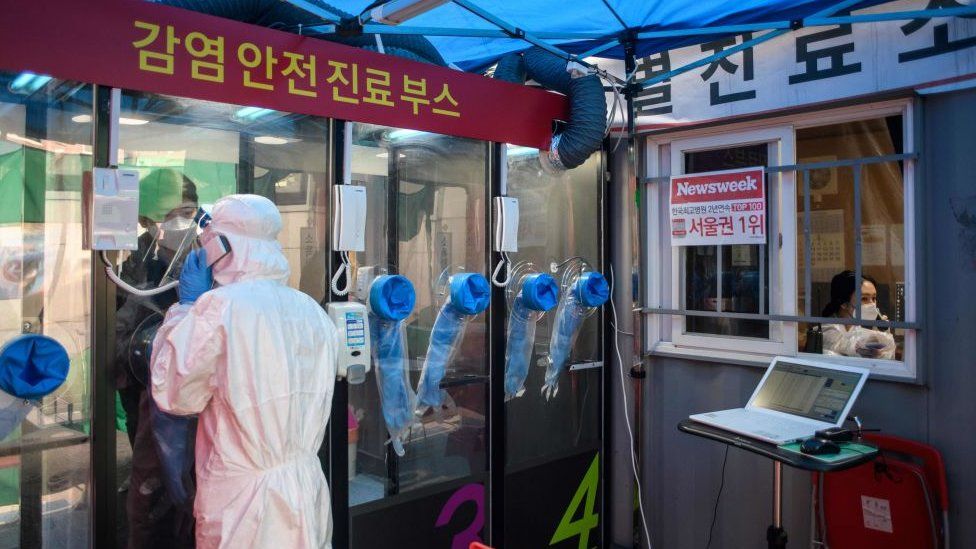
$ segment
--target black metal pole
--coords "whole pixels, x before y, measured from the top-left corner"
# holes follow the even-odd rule
[[[492,286],[491,301],[488,311],[489,333],[489,367],[490,373],[488,419],[489,441],[489,485],[488,496],[489,524],[488,541],[494,547],[503,547],[505,543],[504,521],[506,445],[506,426],[504,386],[505,324],[507,306],[505,289]],[[507,192],[502,188],[501,171],[507,161],[504,145],[494,144],[490,146],[489,174],[490,178],[488,208],[489,214],[486,219],[485,235],[492,235],[493,213],[490,200]],[[492,251],[490,239],[486,240],[489,273],[502,258],[500,254]]]
[[[97,252],[92,252],[91,257],[93,303],[90,328],[91,338],[91,386],[92,396],[90,453],[92,478],[91,503],[91,546],[110,548],[118,546],[117,521],[118,504],[116,458],[115,397],[115,380],[111,365],[114,346],[115,290],[114,285],[109,282],[103,270]],[[95,86],[93,92],[93,167],[110,167],[110,147],[115,146],[109,139],[112,112],[111,88],[104,86]]]
[[[25,450],[31,446],[26,444],[20,458],[20,547],[41,547],[43,543],[43,510],[42,495],[43,477],[42,452]],[[26,162],[24,168],[24,193],[22,205],[24,214],[24,222],[41,224],[46,222],[46,209],[45,186],[47,179],[46,168],[42,163]],[[39,141],[48,138],[47,95],[41,91],[27,100],[25,136]],[[43,320],[44,294],[39,292],[32,295],[25,293],[21,306],[22,329],[23,333],[43,333]],[[41,429],[27,419],[21,422],[21,438]]]
[[[332,546],[337,549],[346,549],[350,548],[351,528],[349,509],[348,439],[347,417],[349,400],[347,383],[343,380],[337,380],[335,384],[332,407],[326,440],[327,449],[320,453],[320,459],[326,459],[324,470],[328,478],[332,499],[333,536]],[[348,122],[334,121],[330,135],[331,150],[333,155],[331,166],[333,174],[332,180],[334,185],[342,184],[343,176],[345,147],[344,142],[344,127]],[[334,275],[341,261],[338,252],[333,252],[329,259],[327,283]],[[346,297],[332,294],[330,288],[329,301],[334,302],[346,301]],[[330,201],[330,210],[336,206]]]

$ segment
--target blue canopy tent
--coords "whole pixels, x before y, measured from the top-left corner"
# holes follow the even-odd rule
[[[766,31],[748,43],[718,53],[719,57],[730,55],[755,44],[803,27],[954,16],[976,16],[976,6],[865,14],[851,13],[865,8],[890,2],[883,0],[721,0],[706,2],[694,0],[532,0],[453,0],[418,16],[397,27],[369,22],[369,9],[389,2],[356,0],[284,0],[310,14],[305,30],[320,33],[336,32],[349,14],[358,15],[363,32],[384,35],[423,35],[434,45],[445,61],[468,71],[482,71],[506,54],[538,46],[568,58],[582,59],[593,56],[628,61],[663,51],[713,40],[718,36]],[[678,68],[642,85],[647,86],[715,60],[709,56],[690,66]]]
[[[166,4],[418,60],[481,73],[498,62],[494,77],[518,83],[531,78],[546,88],[570,96],[570,112],[566,126],[557,131],[542,166],[560,170],[578,166],[597,149],[613,124],[624,120],[631,137],[635,132],[634,97],[643,90],[689,70],[703,67],[791,31],[805,27],[956,16],[976,17],[976,5],[960,5],[929,1],[927,9],[908,11],[862,10],[892,2],[888,0],[662,0],[429,0],[430,7],[399,25],[388,25],[372,19],[373,9],[403,4],[404,0],[150,0]],[[740,43],[637,83],[637,58],[746,32],[751,36]],[[590,62],[593,57],[623,61],[623,70],[614,75]],[[589,78],[568,77],[566,62],[578,63]],[[601,88],[614,92],[613,110],[607,119]],[[617,109],[627,114],[617,119]]]

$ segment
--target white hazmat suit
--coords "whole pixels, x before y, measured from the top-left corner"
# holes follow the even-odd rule
[[[201,295],[195,303],[172,305],[154,341],[151,366],[152,396],[163,411],[179,415],[200,414],[195,450],[197,486],[194,508],[197,548],[330,548],[332,528],[329,490],[317,455],[326,431],[334,388],[338,345],[336,328],[321,306],[308,296],[285,285],[290,270],[276,237],[282,227],[281,215],[271,201],[255,195],[233,195],[216,202],[207,231],[227,236],[232,252],[213,265],[213,277],[219,286]]]

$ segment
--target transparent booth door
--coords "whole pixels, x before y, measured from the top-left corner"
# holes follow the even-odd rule
[[[581,166],[560,174],[550,174],[541,169],[536,149],[508,146],[507,151],[508,175],[508,195],[519,199],[520,217],[517,253],[510,254],[518,276],[522,271],[551,274],[558,285],[564,286],[564,276],[572,276],[582,261],[586,269],[601,272],[602,256],[602,158],[596,153]],[[553,308],[538,321],[523,394],[506,402],[507,429],[506,460],[509,467],[573,452],[580,448],[598,447],[600,439],[602,359],[601,314],[588,316],[581,326],[554,395],[547,398],[543,391],[557,309]],[[610,273],[602,273],[609,282]]]
[[[91,399],[91,254],[81,248],[81,190],[83,175],[92,165],[91,131],[76,124],[74,119],[91,115],[92,87],[28,73],[0,73],[0,340],[5,380],[9,377],[12,356],[38,358],[24,353],[23,343],[33,338],[35,348],[61,349],[67,358],[45,363],[50,367],[67,368],[66,380],[45,395],[27,396],[5,383],[1,384],[0,429],[0,547],[88,547],[91,543],[89,530]],[[24,381],[33,384],[30,367],[23,372]]]
[[[134,287],[153,288],[178,279],[186,254],[196,246],[192,218],[200,205],[205,207],[230,194],[249,193],[265,196],[277,205],[284,223],[279,239],[291,269],[289,284],[324,304],[328,295],[328,201],[332,167],[331,120],[270,110],[135,92],[123,92],[119,123],[118,166],[140,172],[140,205],[138,251],[123,254],[118,263],[119,276]],[[125,510],[125,520],[119,520],[118,546],[193,546],[192,531],[182,527],[190,509],[167,507],[159,460],[148,423],[149,397],[146,387],[149,360],[144,351],[169,306],[178,301],[175,289],[153,297],[137,297],[118,288],[114,328],[116,346],[111,365],[117,382],[120,421],[117,436],[117,480],[119,488],[119,508]]]
[[[417,131],[348,122],[351,127],[351,184],[367,187],[368,217],[365,252],[350,254],[357,280],[349,299],[364,301],[369,281],[378,273],[401,274],[409,280],[416,292],[416,305],[403,322],[410,390],[417,388],[436,321],[447,296],[450,278],[460,273],[486,274],[487,143]],[[391,506],[413,493],[445,484],[483,481],[487,466],[486,425],[488,378],[487,314],[483,312],[468,320],[461,340],[446,366],[446,373],[439,386],[444,390],[441,405],[420,412],[402,437],[404,453],[397,456],[388,443],[390,437],[381,412],[383,408],[376,380],[376,363],[364,383],[349,386],[350,465],[349,502],[353,518],[352,547],[370,547],[371,533],[356,528],[356,515],[386,505]]]
[[[576,299],[575,282],[584,278],[582,273],[600,272],[610,282],[611,273],[603,273],[603,172],[602,155],[597,153],[577,168],[556,175],[542,170],[536,149],[507,146],[508,196],[519,199],[520,217],[517,253],[509,254],[514,265],[513,278],[508,288],[507,344],[512,347],[515,331],[525,322],[517,317],[520,309],[512,306],[516,296],[525,291],[527,276],[550,275],[560,292],[558,303],[538,318],[528,352],[506,360],[504,508],[504,540],[497,542],[506,548],[567,547],[593,547],[599,545],[600,472],[603,408],[603,315],[600,307],[591,308],[578,325],[575,338],[565,336],[574,324],[568,323],[571,299]],[[513,391],[509,385],[514,372],[524,372],[522,391]],[[603,286],[604,298],[609,294],[609,284]],[[615,273],[618,279],[631,273]],[[564,366],[554,369],[554,363]]]

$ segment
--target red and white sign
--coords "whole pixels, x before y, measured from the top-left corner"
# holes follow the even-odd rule
[[[672,246],[750,244],[766,244],[766,188],[763,167],[752,168],[693,174],[672,177],[670,183],[670,214]]]
[[[29,71],[59,78],[141,91],[412,129],[539,148],[549,147],[553,120],[567,120],[568,102],[565,96],[434,65],[368,51],[310,37],[264,28],[144,1],[128,0],[5,0],[0,21],[0,71]]]

